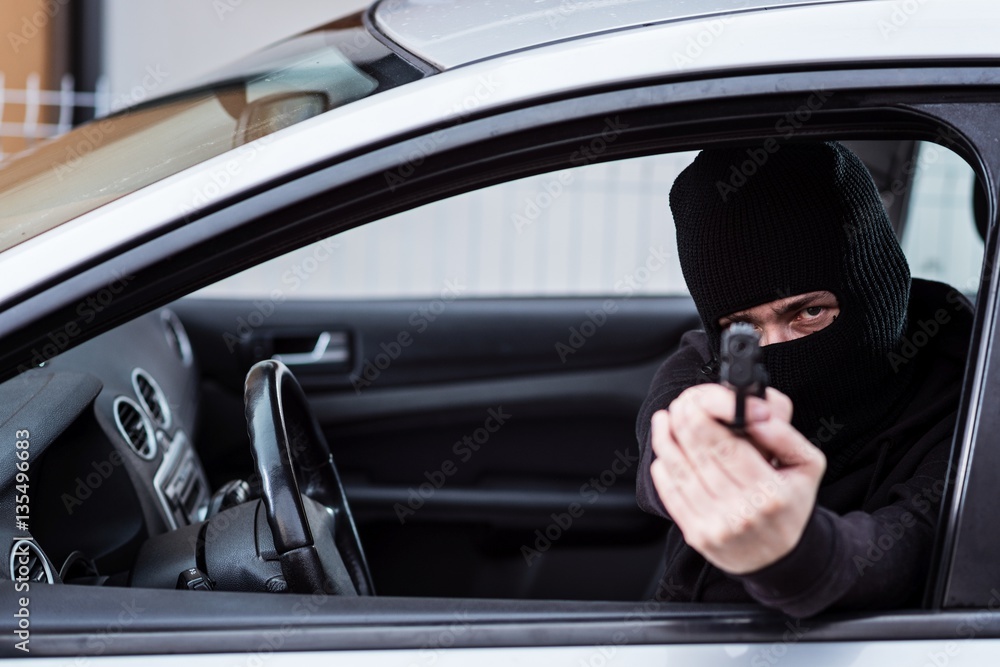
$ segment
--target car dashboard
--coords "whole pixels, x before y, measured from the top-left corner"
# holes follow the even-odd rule
[[[209,507],[210,486],[191,439],[197,425],[199,377],[195,360],[185,329],[173,311],[164,309],[137,319],[25,371],[0,386],[0,437],[20,442],[12,458],[0,465],[0,506],[9,520],[0,525],[0,536],[13,546],[2,573],[14,579],[99,585],[128,585],[130,569],[139,548],[148,538],[204,519]],[[52,339],[45,346],[65,347],[67,341]],[[44,359],[51,356],[52,349],[39,350]]]

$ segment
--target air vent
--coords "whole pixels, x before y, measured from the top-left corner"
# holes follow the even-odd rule
[[[26,581],[30,583],[46,583],[51,584],[55,583],[54,569],[42,550],[31,540],[20,540],[15,542],[11,550],[9,566],[12,579],[16,581]]]
[[[153,377],[146,371],[142,369],[134,369],[132,376],[133,386],[142,406],[156,427],[164,429],[169,428],[171,421],[171,412],[169,404],[163,391]]]
[[[166,309],[161,312],[161,318],[164,328],[165,336],[171,348],[186,366],[190,366],[193,362],[193,353],[189,338],[180,320],[174,312]]]
[[[152,424],[147,416],[135,402],[125,397],[117,397],[114,403],[114,418],[119,431],[126,442],[139,456],[145,459],[152,459],[156,452],[156,443]]]

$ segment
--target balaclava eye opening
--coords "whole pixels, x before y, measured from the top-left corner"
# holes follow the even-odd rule
[[[870,174],[858,157],[838,143],[779,144],[774,141],[756,146],[705,150],[679,175],[670,193],[681,268],[714,352],[718,356],[721,335],[720,318],[773,300],[824,289],[836,295],[841,309],[837,320],[822,330],[799,339],[765,346],[762,355],[773,386],[790,396],[794,405],[793,425],[829,453],[834,446],[863,436],[878,424],[907,383],[893,368],[889,356],[898,349],[906,324],[910,282],[909,270]]]

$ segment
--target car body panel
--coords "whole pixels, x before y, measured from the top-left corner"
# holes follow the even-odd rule
[[[269,651],[266,645],[249,654],[249,660],[266,658],[269,667],[317,667],[329,665],[332,659],[339,665],[351,667],[384,667],[390,665],[435,665],[441,667],[464,667],[473,663],[480,667],[492,667],[504,665],[547,665],[553,667],[579,667],[583,665],[654,667],[666,665],[696,665],[700,667],[723,667],[783,664],[834,665],[841,667],[881,667],[887,664],[938,664],[961,667],[973,667],[991,662],[1000,648],[1000,640],[981,640],[971,644],[954,641],[906,641],[873,643],[853,642],[823,644],[799,643],[796,631],[803,631],[790,623],[789,639],[768,644],[745,644],[654,646],[607,645],[565,648],[539,648],[450,649],[439,647],[416,650],[343,651],[333,655],[327,652],[304,652],[292,655]],[[248,653],[183,656],[184,664],[193,667],[246,664]],[[112,667],[122,664],[117,658],[94,658],[87,662],[94,667]],[[178,664],[181,658],[151,658],[144,659],[145,665]],[[457,622],[454,628],[441,630],[440,641],[447,642],[456,633],[462,632],[463,626]],[[55,659],[39,659],[37,665],[61,667],[67,663]]]
[[[597,1],[553,0],[536,0],[530,4],[513,0],[491,0],[483,2],[437,3],[418,0],[386,0],[375,5],[373,14],[376,27],[398,45],[441,69],[447,69],[526,48],[606,32],[671,21],[721,16],[743,11],[761,11],[790,6],[859,0],[681,0],[601,0]]]
[[[940,5],[925,4],[899,25],[890,22],[898,3],[872,1],[800,8],[830,21],[830,39],[817,39],[817,31],[792,36],[780,46],[753,29],[781,25],[796,8],[739,17],[725,28],[734,43],[704,51],[693,68],[666,65],[670,56],[655,39],[674,39],[679,48],[713,24],[709,21],[665,25],[571,41],[460,68],[344,108],[275,135],[255,156],[227,154],[141,191],[4,254],[2,304],[36,292],[55,299],[59,290],[81,285],[63,276],[130,265],[138,270],[170,267],[170,252],[204,251],[227,224],[252,229],[253,218],[273,213],[272,234],[291,229],[293,246],[309,235],[292,227],[326,209],[299,210],[325,192],[346,203],[352,196],[352,178],[373,180],[398,165],[416,165],[433,174],[435,153],[457,147],[451,174],[472,165],[489,170],[490,139],[528,133],[535,127],[579,129],[557,114],[578,103],[580,116],[602,109],[674,108],[641,84],[705,74],[734,76],[729,82],[695,80],[657,93],[681,93],[670,101],[719,105],[714,134],[695,135],[691,143],[754,132],[722,121],[732,117],[773,120],[774,110],[759,104],[737,112],[727,105],[740,95],[808,91],[804,78],[858,90],[865,80],[903,91],[901,98],[854,96],[849,101],[880,119],[876,129],[917,132],[933,122],[975,135],[975,145],[963,144],[994,194],[1000,157],[992,146],[990,117],[962,119],[921,99],[920,89],[932,80],[964,101],[996,88],[996,70],[984,68],[977,83],[969,81],[968,59],[988,55],[987,28],[963,33],[961,45],[935,39],[950,20]],[[33,631],[38,655],[58,655],[57,665],[86,653],[88,665],[123,661],[100,656],[180,652],[188,655],[147,658],[164,664],[332,661],[361,664],[508,664],[522,660],[560,664],[772,664],[779,659],[812,664],[981,664],[996,655],[1000,624],[988,586],[957,603],[984,607],[966,612],[941,610],[939,599],[926,611],[862,613],[797,624],[770,612],[731,605],[624,604],[410,599],[328,600],[317,610],[301,615],[308,597],[113,589],[63,591],[47,587],[32,592]],[[986,372],[997,303],[997,266],[988,264],[979,298],[976,332],[964,397],[959,485],[972,462],[972,437],[985,449],[991,434],[976,429],[988,388],[996,389],[996,373]],[[418,383],[386,390],[386,400],[400,399],[418,411],[440,400],[466,404],[520,391],[519,378],[490,381],[480,396],[468,394],[468,384],[437,387],[424,396]],[[329,428],[338,426],[339,412],[358,404],[369,419],[398,414],[382,401],[327,395],[316,400]],[[871,127],[822,117],[809,132],[822,136]],[[835,69],[837,65],[900,65],[897,77],[885,70],[786,73],[801,68]],[[928,58],[948,59],[964,79],[961,87],[948,77],[948,62],[920,69],[903,67],[908,53],[923,65]],[[555,374],[532,386],[537,392],[577,398]],[[835,45],[859,21],[869,27],[868,40]],[[3,315],[7,319],[39,317],[30,298]],[[455,182],[416,196],[401,189],[399,198],[444,196],[465,186]],[[991,504],[981,502],[967,517],[970,531],[982,526]],[[174,291],[196,283],[195,271],[184,263]],[[151,279],[150,303],[166,300],[169,289]],[[246,242],[245,252],[261,258],[270,252],[262,240]],[[219,192],[200,209],[189,205],[212,184]],[[616,57],[658,53],[659,62],[629,63]],[[594,369],[592,377],[625,377],[627,368]],[[991,227],[986,262],[996,257],[996,228]],[[879,33],[877,16],[899,29],[886,37]],[[764,65],[776,68],[758,78],[738,76]],[[313,236],[339,229],[335,221],[317,224]],[[526,162],[511,169],[506,175],[542,168]],[[0,598],[13,596],[11,582],[0,582]],[[479,86],[496,89],[482,101],[475,97]],[[558,68],[531,78],[539,63]],[[985,115],[991,107],[969,102],[969,108]],[[591,136],[580,130],[565,145]],[[373,327],[380,331],[394,321],[391,316]],[[938,579],[946,581],[948,558]],[[174,244],[157,255],[157,244]],[[803,52],[813,60],[794,61]],[[199,595],[196,613],[190,595]]]
[[[327,598],[304,595],[263,596],[250,593],[209,593],[132,589],[123,597],[119,591],[71,586],[68,592],[45,586],[32,591],[32,654],[38,656],[87,656],[88,661],[110,656],[147,656],[178,652],[177,661],[200,654],[240,654],[244,660],[265,657],[277,658],[284,651],[297,652],[327,650],[334,656],[344,651],[394,651],[394,655],[409,658],[411,649],[423,665],[452,651],[471,649],[484,657],[503,648],[552,647],[546,654],[556,659],[563,651],[576,656],[576,648],[661,646],[669,649],[699,647],[709,656],[730,655],[719,650],[736,645],[735,664],[751,666],[760,649],[800,647],[804,664],[845,664],[880,647],[925,646],[933,654],[942,649],[949,661],[984,655],[971,649],[982,644],[990,652],[1000,638],[1000,614],[988,609],[959,612],[884,612],[875,614],[827,615],[817,619],[796,620],[749,605],[694,604],[690,603],[481,600],[418,598]],[[191,595],[202,596],[198,615],[191,612]],[[876,653],[881,661],[860,664],[901,664]],[[831,646],[835,651],[825,663],[819,659]],[[852,646],[854,654],[835,649],[842,646]]]

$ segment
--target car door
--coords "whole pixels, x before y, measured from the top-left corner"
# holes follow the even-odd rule
[[[976,638],[1000,635],[990,599],[988,513],[989,467],[980,472],[979,453],[990,443],[988,412],[998,383],[987,362],[996,307],[996,228],[990,228],[977,300],[978,314],[956,440],[955,487],[943,526],[926,610],[826,616],[812,623],[797,623],[756,608],[728,605],[671,605],[658,602],[589,602],[396,599],[368,600],[325,599],[298,615],[307,601],[299,597],[219,593],[200,597],[197,606],[187,594],[132,589],[126,598],[144,611],[122,628],[120,591],[41,588],[35,602],[44,610],[36,629],[54,655],[68,655],[86,645],[88,635],[102,637],[101,653],[163,652],[184,641],[184,651],[249,651],[254,657],[285,650],[406,649],[395,658],[447,662],[480,658],[464,649],[490,648],[499,659],[558,657],[561,661],[633,660],[744,664],[788,655],[816,661],[885,660],[889,650],[913,660],[956,656],[952,641],[977,622]],[[897,133],[912,138],[948,137],[953,150],[969,162],[994,199],[1000,159],[984,119],[996,118],[991,95],[945,106],[935,82],[978,90],[992,73],[958,67],[930,73],[880,70],[780,75],[780,94],[774,94],[777,74],[722,77],[706,91],[701,83],[675,83],[594,93],[475,119],[446,131],[412,177],[396,188],[387,187],[385,173],[400,167],[421,136],[322,168],[194,220],[117,261],[140,265],[135,291],[115,302],[105,317],[125,317],[293,247],[454,194],[570,166],[573,152],[597,140],[615,118],[629,126],[601,157],[611,159],[670,152],[775,135],[778,121],[810,102],[813,85],[837,91],[798,138],[846,138]],[[409,324],[412,302],[385,319],[391,326],[372,325],[372,341],[352,358],[357,362],[384,353],[404,321]],[[292,346],[262,354],[301,354],[308,350],[316,329],[287,337]],[[327,351],[348,321],[323,315]],[[991,646],[981,641],[960,654],[967,663],[986,654]],[[484,414],[461,416],[462,434],[486,424]],[[584,319],[576,313],[552,326],[566,335]],[[228,330],[206,325],[203,332],[224,347]],[[454,326],[470,326],[469,311],[455,310]],[[576,354],[603,349],[594,335]],[[184,314],[195,327],[205,315],[196,307]],[[328,430],[336,421],[317,400]],[[526,321],[542,332],[543,327],[524,306]],[[89,611],[84,622],[71,617],[81,605]],[[349,375],[341,386],[349,399],[353,390]],[[668,340],[652,354],[662,356],[671,348]],[[466,335],[451,340],[461,354]],[[390,409],[378,404],[369,407],[377,416]],[[367,323],[362,305],[354,322]],[[297,618],[294,630],[285,631],[288,618]],[[557,382],[558,394],[565,394],[569,383]],[[193,238],[199,234],[211,237],[211,244]],[[619,350],[616,362],[630,358]],[[364,463],[353,474],[364,477]]]

